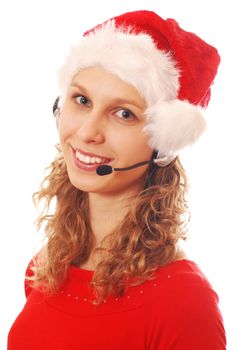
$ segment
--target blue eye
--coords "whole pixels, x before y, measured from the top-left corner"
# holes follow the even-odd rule
[[[115,114],[125,120],[131,120],[135,119],[135,115],[130,111],[126,109],[121,109]]]
[[[76,96],[75,99],[78,104],[83,105],[90,105],[90,101],[84,96],[82,95],[78,95],[80,96]]]

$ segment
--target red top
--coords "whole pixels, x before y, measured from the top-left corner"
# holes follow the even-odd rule
[[[220,312],[217,305],[218,298],[206,278],[195,263],[188,260],[181,260],[170,264],[157,270],[153,279],[139,286],[129,288],[128,292],[121,298],[108,297],[101,306],[92,305],[93,295],[89,285],[93,272],[71,266],[66,284],[59,294],[47,297],[34,289],[26,287],[27,302],[11,328],[8,338],[8,350],[126,350],[222,350],[226,349],[225,333]]]

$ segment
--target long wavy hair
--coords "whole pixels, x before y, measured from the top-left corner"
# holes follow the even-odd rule
[[[178,158],[165,167],[149,167],[145,187],[134,200],[122,222],[108,235],[108,250],[96,268],[91,282],[99,304],[109,295],[122,296],[128,286],[139,284],[150,278],[157,267],[164,265],[178,258],[178,241],[186,238],[186,226],[188,219],[188,210],[186,196],[188,186],[185,172]],[[44,202],[44,207],[36,221],[37,228],[40,229],[43,224],[47,241],[45,247],[38,255],[34,262],[34,270],[33,283],[34,287],[42,287],[46,290],[53,293],[58,291],[61,285],[65,282],[70,264],[74,263],[78,266],[87,260],[94,248],[94,240],[89,221],[88,195],[71,184],[62,152],[60,146],[56,145],[58,152],[54,161],[46,168],[47,172],[39,191],[33,194],[34,203],[37,207],[40,202]],[[53,213],[49,213],[53,202],[54,206]]]

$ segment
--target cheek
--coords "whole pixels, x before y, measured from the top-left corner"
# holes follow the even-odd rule
[[[70,114],[70,118],[68,113],[65,117],[65,114],[61,114],[58,125],[58,129],[59,133],[60,141],[63,142],[71,135],[75,132],[75,130],[77,127],[77,122],[75,126],[74,119]]]
[[[69,133],[69,128],[67,123],[65,123],[64,118],[60,118],[58,126],[59,126],[58,128],[60,140],[62,140],[66,139],[66,137]]]
[[[138,161],[138,159],[142,160],[146,160],[151,158],[153,152],[152,148],[148,145],[149,140],[148,136],[142,132],[142,128],[138,129],[133,129],[129,128],[126,132],[123,131],[117,134],[117,132],[109,133],[108,138],[108,143],[111,144],[113,148],[119,156],[126,160],[129,159]]]

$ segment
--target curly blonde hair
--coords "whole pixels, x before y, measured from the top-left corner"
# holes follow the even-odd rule
[[[123,295],[129,285],[137,285],[151,278],[153,271],[158,267],[166,264],[178,258],[178,241],[186,238],[186,229],[188,208],[186,199],[187,187],[187,178],[178,158],[165,167],[149,170],[145,189],[139,193],[121,224],[108,236],[109,240],[108,253],[96,268],[91,283],[94,288],[98,302],[101,303],[106,296],[113,294],[117,296]],[[34,287],[40,286],[53,293],[58,291],[61,284],[65,282],[69,266],[75,262],[78,266],[87,260],[94,248],[94,237],[91,230],[89,221],[88,198],[87,193],[83,192],[72,185],[69,179],[65,162],[59,145],[57,145],[58,154],[55,159],[47,169],[48,173],[41,184],[40,190],[32,195],[36,206],[44,199],[44,208],[36,221],[38,230],[45,222],[45,232],[47,239],[46,249],[40,253],[34,263],[34,270],[33,283]],[[56,205],[53,213],[49,214],[50,205],[55,198]]]

